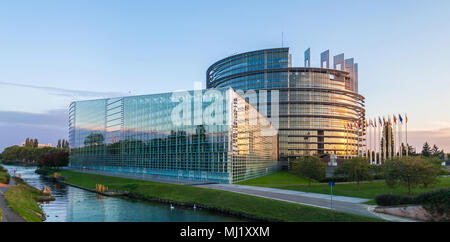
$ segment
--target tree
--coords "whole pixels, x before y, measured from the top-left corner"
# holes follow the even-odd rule
[[[416,150],[412,145],[408,145],[408,154],[415,155],[416,154]],[[405,154],[406,156],[406,153]]]
[[[381,145],[381,153],[379,154],[383,155],[385,151],[386,153],[389,152],[389,135],[391,139],[390,145],[391,143],[391,152],[394,152],[394,139],[393,130],[391,126],[384,126],[383,129],[382,133],[382,137],[380,141]]]
[[[61,143],[61,139],[58,139],[57,148],[61,148],[62,147]]]
[[[439,150],[438,146],[435,144],[434,144],[432,149],[431,150],[431,154],[432,156],[436,156],[442,159],[444,158],[444,150]]]
[[[440,172],[440,167],[435,164],[428,159],[417,156],[411,156],[394,159],[390,161],[386,161],[383,165],[383,169],[386,183],[390,187],[404,186],[408,188],[408,194],[411,195],[411,191],[420,184],[422,184],[426,187],[438,181],[437,178]]]
[[[311,156],[307,156],[303,157],[300,157],[294,162],[295,164],[292,172],[298,175],[307,179],[310,185],[311,181],[316,180],[316,181],[320,180],[324,178],[326,173],[326,164],[321,161],[318,157]]]
[[[69,142],[67,140],[63,139],[62,144],[62,148],[67,149],[69,148]]]
[[[3,161],[8,162],[13,162],[34,163],[40,161],[42,157],[48,154],[57,153],[63,151],[67,151],[60,148],[48,147],[39,148],[35,148],[30,146],[18,146],[16,145],[5,148],[2,154],[3,156]]]
[[[53,153],[45,155],[41,158],[40,163],[41,166],[49,167],[53,167],[53,168],[57,167],[61,167],[66,166],[69,164],[69,153],[67,152],[59,152],[57,153]]]
[[[430,146],[426,141],[424,145],[423,144],[422,155],[426,157],[427,157],[431,156],[432,152]]]
[[[338,175],[342,175],[346,176],[349,181],[357,181],[358,191],[360,190],[360,181],[367,180],[372,180],[372,176],[370,166],[368,162],[365,158],[359,157],[354,157],[340,166],[335,170],[335,174]]]

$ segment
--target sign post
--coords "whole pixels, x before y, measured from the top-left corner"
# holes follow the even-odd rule
[[[330,181],[329,184],[330,188],[330,192],[331,196],[330,195],[331,203],[331,209],[333,209],[333,194],[332,189],[334,185],[335,187],[335,183],[334,181]]]

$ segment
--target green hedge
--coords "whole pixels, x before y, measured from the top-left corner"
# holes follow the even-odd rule
[[[329,178],[324,178],[319,181],[321,183],[327,183],[331,181],[336,182],[346,182],[348,181],[347,177],[327,177]]]
[[[385,194],[377,196],[375,199],[376,205],[384,206],[407,205],[420,205],[424,208],[431,214],[445,217],[441,220],[450,221],[450,188],[445,188],[424,193],[423,193],[415,197],[400,195]]]
[[[375,199],[376,204],[382,206],[388,206],[403,205],[416,204],[416,201],[414,197],[407,196],[403,195],[387,194],[381,194],[383,195],[378,195]]]
[[[447,215],[447,220],[450,220],[450,188],[443,188],[445,189],[441,189],[425,193],[422,194],[417,196],[416,199],[417,204],[421,204],[424,208],[432,214]]]

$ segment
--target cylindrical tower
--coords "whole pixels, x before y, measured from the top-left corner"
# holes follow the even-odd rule
[[[230,87],[241,91],[256,90],[279,90],[279,157],[280,161],[292,160],[300,156],[334,154],[342,158],[356,156],[361,152],[364,135],[364,122],[365,118],[364,97],[357,92],[358,87],[357,66],[352,59],[345,59],[343,54],[334,57],[334,69],[329,69],[329,51],[323,52],[321,56],[321,68],[310,68],[310,53],[309,48],[305,53],[305,67],[292,67],[289,48],[278,48],[255,51],[234,55],[218,61],[208,68],[206,75],[207,88]],[[267,101],[270,107],[271,99],[269,93]],[[269,119],[271,109],[267,108]],[[257,103],[260,108],[262,103]]]

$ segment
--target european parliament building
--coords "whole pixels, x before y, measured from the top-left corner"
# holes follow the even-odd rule
[[[218,61],[208,68],[206,75],[206,82],[207,88],[214,88],[231,87],[237,90],[261,92],[268,93],[267,117],[271,118],[271,93],[276,90],[279,96],[279,125],[279,161],[293,160],[301,156],[334,154],[340,158],[356,156],[361,152],[364,129],[346,129],[347,124],[364,123],[365,118],[364,97],[358,93],[358,65],[353,58],[345,59],[343,53],[333,57],[333,68],[330,68],[330,50],[325,51],[320,54],[320,68],[311,67],[311,57],[310,48],[304,52],[304,67],[292,67],[291,56],[288,48],[276,48],[255,51],[234,55]],[[264,99],[256,98],[251,104],[258,108],[262,106],[265,111]]]
[[[122,173],[130,173],[157,178],[168,178],[204,182],[233,183],[270,173],[278,169],[278,142],[277,129],[253,107],[231,88],[219,88],[219,89],[169,93],[72,102],[69,111],[69,137],[71,144],[70,167]]]
[[[233,183],[267,174],[279,169],[280,165],[304,155],[321,155],[334,154],[341,158],[357,156],[363,142],[364,130],[348,130],[347,124],[365,121],[364,97],[358,93],[358,66],[353,59],[345,59],[343,54],[334,56],[331,69],[329,50],[320,54],[320,67],[311,67],[310,48],[304,53],[304,67],[292,67],[290,48],[275,48],[255,51],[234,55],[218,61],[209,67],[206,74],[206,89],[190,91],[72,102],[69,109],[69,138],[71,146],[70,163],[72,167],[156,177],[204,182]]]

